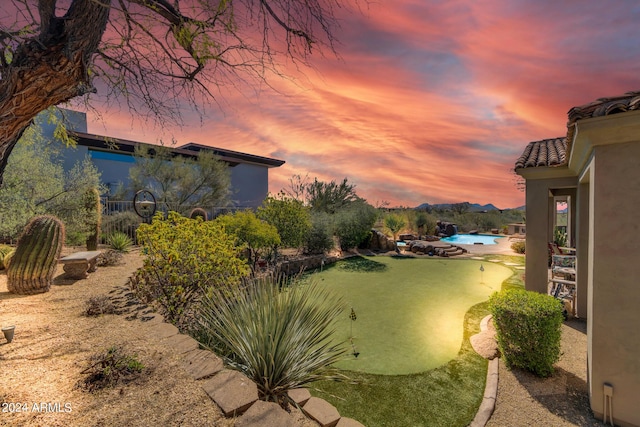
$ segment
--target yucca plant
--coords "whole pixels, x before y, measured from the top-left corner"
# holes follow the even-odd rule
[[[113,249],[119,252],[128,252],[133,243],[132,239],[126,234],[122,232],[117,231],[110,234],[107,238],[107,244]]]
[[[287,401],[286,392],[314,381],[343,378],[332,365],[346,354],[344,343],[336,343],[333,339],[336,321],[344,310],[343,300],[314,283],[302,285],[295,280],[288,287],[284,279],[269,278],[257,279],[233,290],[222,288],[212,289],[204,298],[199,318],[202,335],[211,347],[224,357],[229,365],[243,372],[256,383],[263,399],[283,403]]]

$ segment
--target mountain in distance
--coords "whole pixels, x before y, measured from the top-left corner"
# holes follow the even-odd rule
[[[491,203],[482,205],[475,203],[469,203],[469,212],[486,212],[490,211],[501,210]],[[424,209],[428,208],[437,209],[450,209],[454,203],[436,204],[423,203],[414,209]],[[501,209],[504,210],[523,210],[526,208],[524,206],[516,208],[510,209]],[[462,203],[468,203],[467,201]]]

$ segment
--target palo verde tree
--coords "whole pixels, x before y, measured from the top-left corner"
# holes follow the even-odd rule
[[[307,201],[312,210],[334,214],[344,208],[355,202],[360,200],[355,191],[355,185],[348,183],[346,178],[339,184],[334,181],[328,182],[319,181],[316,177],[313,182],[306,185],[306,193]]]
[[[277,64],[291,62],[308,66],[311,50],[334,49],[334,34],[338,26],[337,11],[350,7],[347,0],[294,0],[220,1],[194,0],[183,2],[163,0],[5,0],[0,13],[0,166],[0,181],[10,153],[22,134],[37,114],[50,107],[84,96],[87,103],[93,101],[89,94],[96,93],[104,100],[122,100],[139,115],[180,122],[180,110],[188,103],[197,109],[219,100],[213,95],[224,87],[257,87],[269,76],[280,76],[285,73]]]
[[[166,203],[169,209],[186,215],[194,206],[209,207],[228,207],[231,184],[229,166],[208,151],[201,151],[193,158],[174,156],[169,148],[164,146],[156,146],[151,149],[146,146],[140,146],[135,149],[135,164],[130,170],[130,184],[134,192],[143,189],[149,189],[154,193],[159,201]]]

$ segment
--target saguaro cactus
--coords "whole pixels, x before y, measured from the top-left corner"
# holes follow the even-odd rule
[[[90,218],[90,230],[86,242],[87,251],[93,251],[97,250],[100,233],[102,207],[100,201],[100,195],[98,190],[94,188],[94,189],[87,191],[85,206]]]
[[[20,294],[35,294],[49,291],[64,241],[65,235],[64,225],[60,220],[52,216],[43,215],[33,218],[27,225],[20,238],[15,252],[7,269],[8,287],[9,292]]]

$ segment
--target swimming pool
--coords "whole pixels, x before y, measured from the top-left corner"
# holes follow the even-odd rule
[[[476,234],[478,235],[464,234],[456,234],[456,235],[449,237],[442,238],[441,241],[448,242],[448,243],[465,244],[471,245],[477,243],[481,243],[485,245],[491,245],[496,244],[496,240],[504,237],[505,236],[486,235]]]

